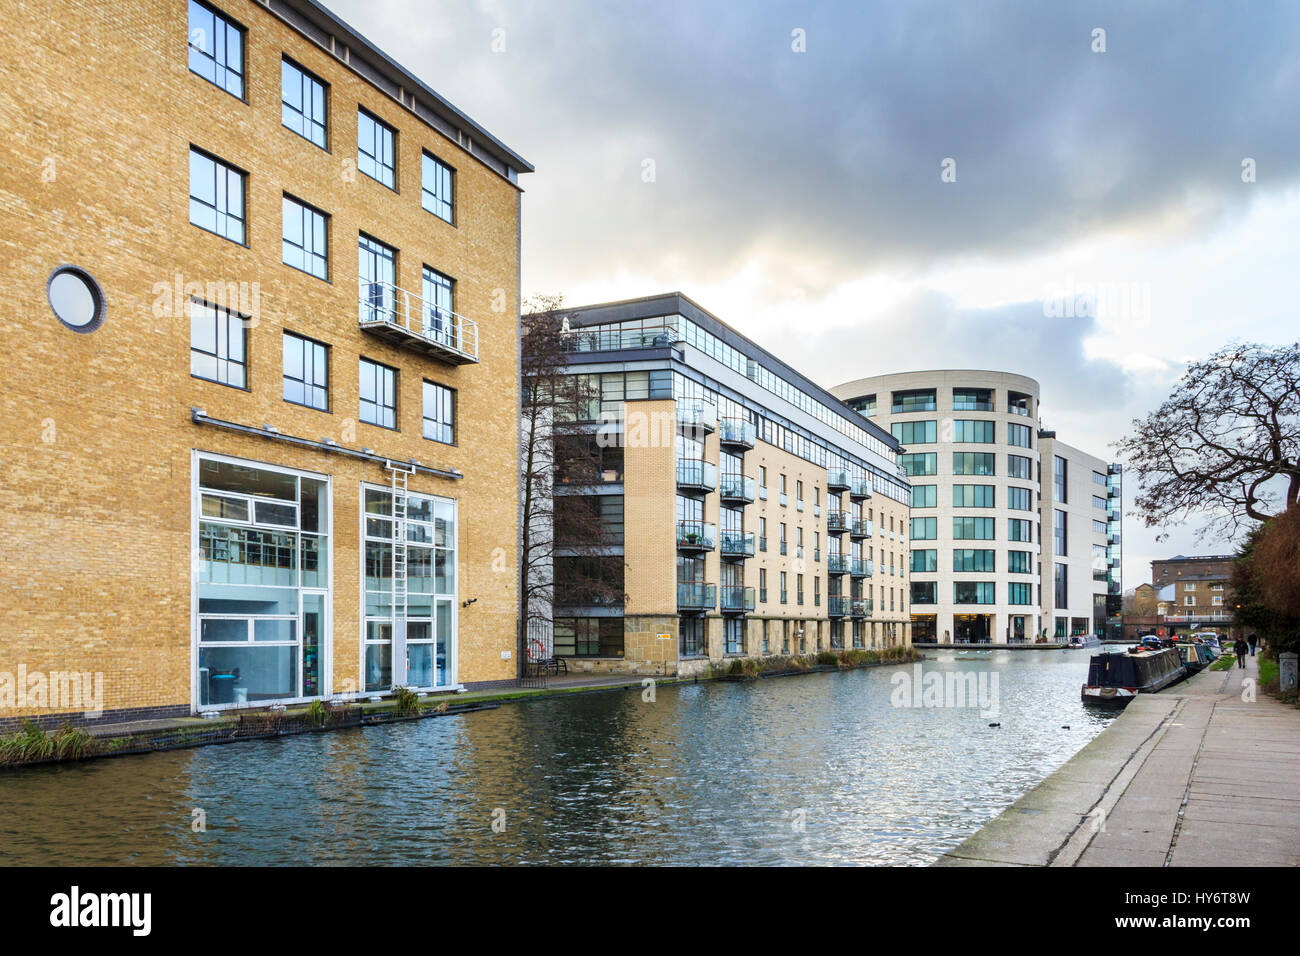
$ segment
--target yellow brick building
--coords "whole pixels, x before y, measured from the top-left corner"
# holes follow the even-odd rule
[[[6,133],[0,145],[0,324],[9,353],[0,394],[0,552],[0,722],[97,710],[120,719],[381,691],[397,683],[434,690],[512,680],[515,673],[520,175],[528,163],[310,0],[189,2],[178,0],[69,1],[11,6],[0,50],[8,66],[0,113]],[[102,701],[71,701],[50,692],[64,674],[100,675]]]
[[[854,648],[873,649],[910,644],[907,583],[909,484],[897,461],[898,443],[881,429],[680,293],[570,309],[571,374],[588,376],[600,400],[591,425],[601,447],[603,481],[568,485],[561,465],[556,494],[597,495],[609,532],[597,555],[584,548],[557,549],[554,564],[554,652],[572,671],[691,675],[729,657],[756,657]],[[621,604],[586,605],[565,586],[572,580],[587,580],[593,557],[626,597]]]

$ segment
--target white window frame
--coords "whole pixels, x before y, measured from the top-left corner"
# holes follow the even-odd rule
[[[201,623],[199,608],[201,506],[200,463],[205,460],[245,466],[295,477],[324,481],[327,498],[327,529],[320,535],[326,538],[326,573],[324,586],[298,587],[298,615],[292,618],[286,615],[266,615],[266,619],[290,619],[301,621],[304,594],[322,594],[325,618],[321,642],[321,693],[312,697],[293,697],[258,702],[257,706],[272,704],[294,704],[339,696],[333,693],[333,618],[334,522],[335,500],[332,476],[307,470],[282,466],[263,461],[192,449],[190,500],[191,508],[190,631],[191,712],[228,710],[250,705],[237,703],[200,705],[199,670]],[[250,521],[219,519],[222,523],[253,528],[253,509],[250,503]],[[209,614],[202,617],[214,619],[244,619],[246,615]],[[254,497],[227,492],[208,492],[235,499]],[[301,650],[303,635],[298,632],[295,643]],[[246,585],[250,587],[268,587],[264,585]],[[300,655],[299,667],[301,675],[302,661]]]

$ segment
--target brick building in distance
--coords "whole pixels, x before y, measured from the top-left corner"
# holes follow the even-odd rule
[[[58,4],[12,4],[0,50],[10,64],[0,159],[6,373],[0,395],[0,542],[0,676],[94,674],[102,677],[104,717],[123,719],[388,692],[395,684],[437,691],[513,680],[517,582],[497,557],[516,555],[520,186],[528,163],[313,0],[126,0],[111,4],[71,0]],[[27,716],[79,718],[82,705],[45,698],[12,703],[0,713],[0,727]]]

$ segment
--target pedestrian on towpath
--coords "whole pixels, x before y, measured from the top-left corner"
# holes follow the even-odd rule
[[[1239,635],[1234,644],[1234,648],[1238,661],[1238,668],[1245,668],[1245,658],[1249,647],[1245,639]]]
[[[1251,656],[1256,656],[1256,651],[1258,639],[1256,634],[1252,631],[1247,637]]]

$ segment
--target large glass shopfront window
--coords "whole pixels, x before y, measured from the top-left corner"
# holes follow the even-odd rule
[[[455,685],[456,510],[454,500],[414,494],[407,494],[406,603],[395,618],[393,611],[393,515],[391,490],[372,487],[364,487],[364,582],[365,626],[363,648],[364,689],[369,692],[389,691],[397,682],[413,688],[439,688]],[[393,668],[394,625],[405,621],[405,680]]]
[[[328,647],[329,482],[324,478],[232,459],[197,457],[197,694],[199,707],[239,706],[323,696],[327,691],[325,667]]]

